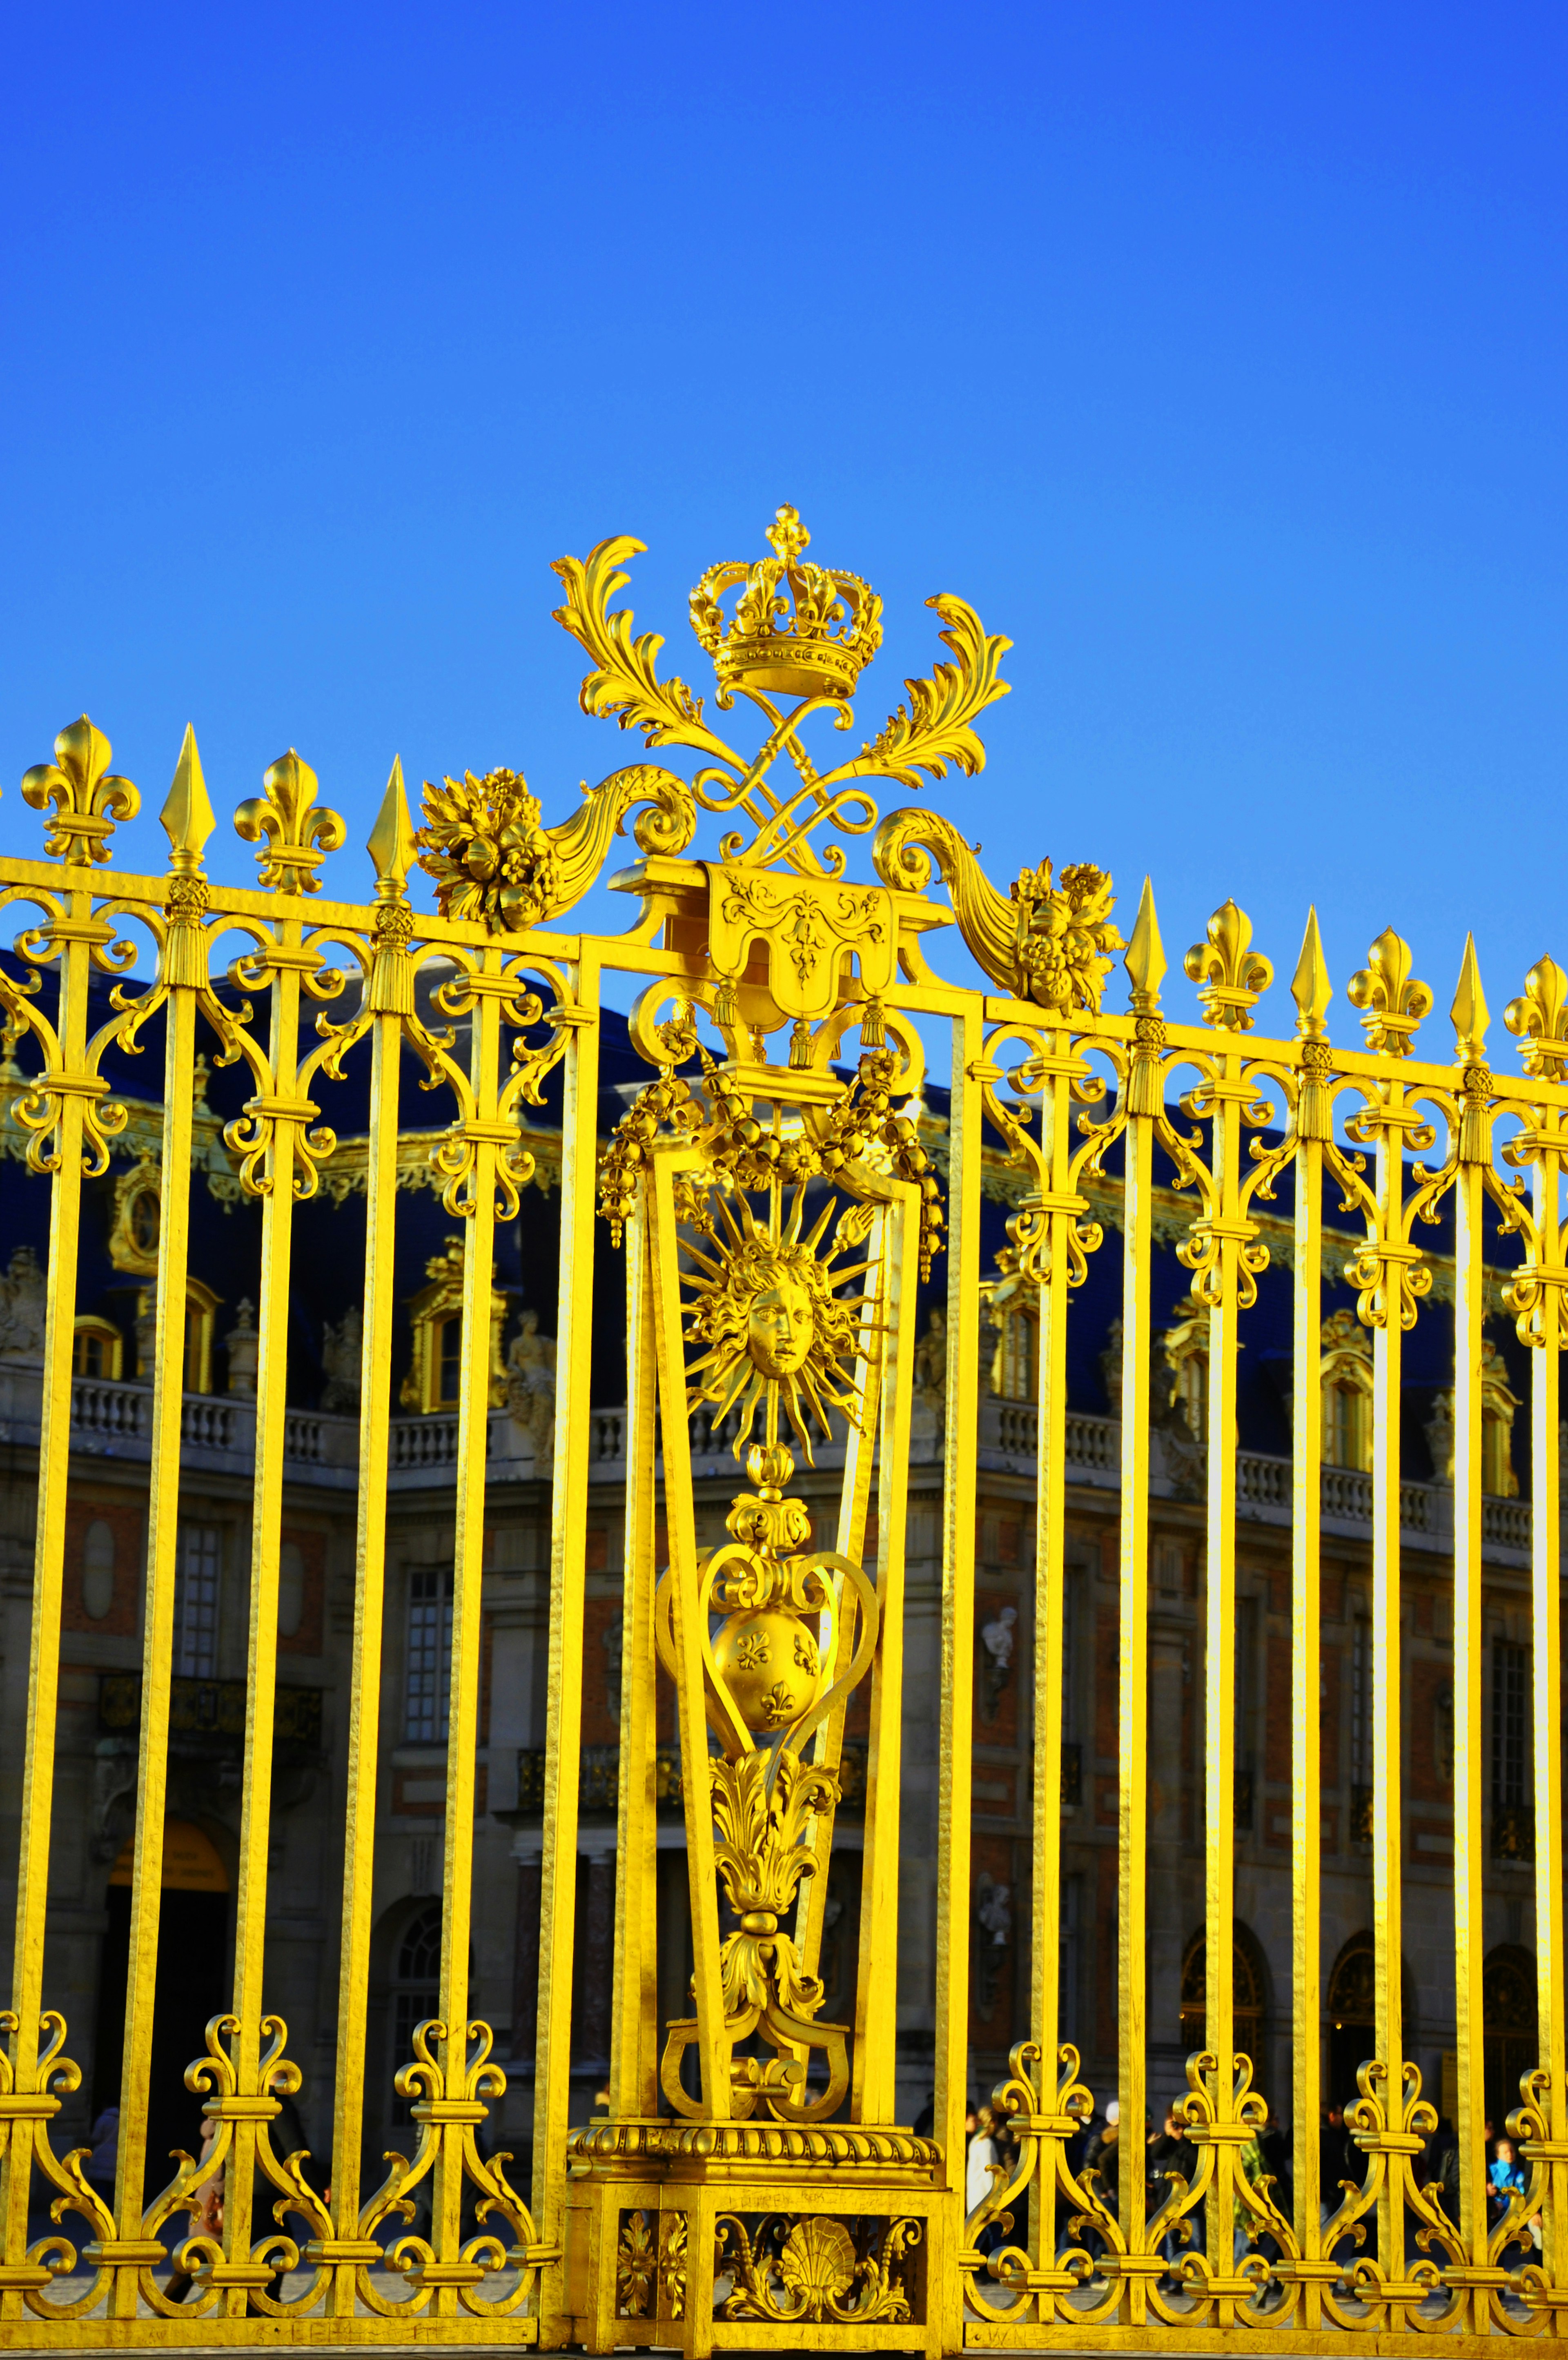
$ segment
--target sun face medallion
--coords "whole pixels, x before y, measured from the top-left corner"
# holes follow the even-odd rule
[[[693,1297],[686,1306],[688,1342],[699,1349],[688,1368],[690,1408],[711,1402],[719,1419],[740,1409],[734,1455],[741,1457],[762,1412],[765,1442],[778,1442],[781,1410],[811,1464],[813,1430],[827,1437],[831,1410],[854,1418],[853,1363],[866,1350],[861,1301],[869,1263],[846,1260],[863,1247],[871,1216],[860,1206],[841,1211],[831,1243],[827,1239],[839,1203],[831,1197],[809,1231],[805,1231],[806,1188],[801,1186],[784,1213],[777,1199],[767,1220],[758,1218],[745,1195],[715,1198],[717,1220],[705,1243],[682,1240],[693,1267],[682,1273]]]

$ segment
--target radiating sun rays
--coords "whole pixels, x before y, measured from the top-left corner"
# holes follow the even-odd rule
[[[681,1273],[694,1298],[686,1306],[689,1344],[707,1348],[689,1367],[688,1407],[713,1403],[718,1420],[739,1406],[740,1422],[733,1450],[740,1459],[763,1408],[765,1442],[777,1442],[781,1406],[810,1464],[813,1425],[826,1439],[832,1408],[859,1418],[851,1367],[866,1348],[862,1307],[870,1263],[839,1261],[863,1247],[872,1218],[870,1207],[854,1206],[843,1214],[830,1246],[823,1243],[839,1204],[831,1196],[810,1231],[803,1236],[806,1188],[797,1188],[785,1217],[777,1199],[768,1222],[759,1221],[745,1196],[714,1198],[718,1220],[704,1244],[684,1238],[683,1249],[696,1267]]]

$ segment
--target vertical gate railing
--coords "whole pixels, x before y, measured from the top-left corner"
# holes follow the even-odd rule
[[[858,755],[821,770],[805,742],[817,718],[847,726],[881,603],[858,578],[808,562],[789,509],[760,563],[715,567],[692,594],[698,641],[714,660],[720,712],[740,698],[762,717],[754,754],[723,738],[611,604],[637,543],[563,561],[561,620],[590,658],[584,709],[641,730],[649,754],[684,748],[692,778],[640,759],[556,826],[509,770],[425,788],[420,825],[395,764],[369,844],[375,896],[334,901],[321,890],[345,834],[291,752],[241,803],[239,836],[258,847],[258,885],[214,882],[205,852],[216,826],[189,733],[162,814],[167,871],[105,874],[115,831],[138,809],[82,719],[22,782],[48,813],[45,858],[0,859],[0,902],[19,913],[1,984],[29,1169],[51,1195],[12,2003],[0,2057],[0,2333],[16,2344],[510,2342],[960,2350],[1554,2335],[1568,2302],[1568,2091],[1564,2091],[1560,1405],[1568,978],[1542,958],[1505,1019],[1522,1074],[1495,1071],[1472,945],[1452,1004],[1452,1060],[1413,1053],[1433,998],[1391,929],[1348,983],[1365,1043],[1336,1048],[1315,916],[1290,983],[1295,1029],[1256,1032],[1272,970],[1234,901],[1186,955],[1201,1021],[1167,1007],[1167,959],[1146,884],[1128,941],[1088,864],[989,884],[964,836],[916,804],[880,819],[872,785],[975,774],[976,719],[1004,689],[998,639],[960,600],[935,600],[948,656]],[[160,1044],[162,1198],[153,1319],[148,1549],[117,2173],[112,2199],[61,2151],[56,2119],[80,2081],[55,1995],[49,1866],[83,1184],[106,1171],[128,1117],[106,1075]],[[149,2154],[186,1373],[191,1175],[200,1055],[249,1084],[225,1134],[241,1191],[259,1201],[261,1238],[245,1725],[231,2004],[209,2027],[186,2087],[203,2102],[200,2154]],[[269,1859],[296,1210],[332,1172],[334,1094],[369,1092],[354,1600],[329,2190],[308,2158],[280,2151],[281,2102],[302,2087],[288,2027],[269,2009]],[[364,2173],[405,1064],[436,1094],[430,1160],[444,1211],[461,1226],[460,1350],[439,2013],[414,2029],[399,2082],[411,2151]],[[533,2186],[525,2199],[489,2125],[506,2077],[470,1992],[496,1227],[515,1218],[546,1082],[561,1095],[558,1390],[552,1481]],[[1017,2144],[987,2195],[967,2194],[977,1437],[984,1384],[982,1180],[989,1158],[1011,1164],[1015,1297],[1037,1320],[1028,2033],[994,2099]],[[1171,1203],[1207,1371],[1201,1636],[1203,2040],[1186,2061],[1182,2171],[1150,2172],[1150,1491],[1156,1480],[1156,1300]],[[1432,1286],[1422,1224],[1453,1220],[1455,2202],[1420,2167],[1436,2119],[1404,2023],[1403,1344]],[[1288,1189],[1292,1365],[1289,1599],[1291,2065],[1277,2091],[1236,2044],[1238,1369],[1269,1255],[1259,1207]],[[1324,1277],[1348,1279],[1370,1339],[1374,2049],[1345,2119],[1361,2175],[1322,2205],[1321,1371]],[[1115,2088],[1093,2090],[1060,1972],[1069,1350],[1079,1289],[1120,1253]],[[1537,2063],[1511,2121],[1527,2184],[1494,2197],[1485,2148],[1485,1328],[1502,1301],[1530,1352]],[[626,1435],[615,1968],[608,2110],[573,2122],[573,2000],[597,1251],[606,1217],[624,1256]],[[915,1689],[904,1664],[916,1329],[922,1304],[946,1302],[938,1700]],[[868,1769],[858,1946],[842,2023],[823,2015],[828,1876],[840,1819],[848,1713],[865,1704]],[[665,1683],[679,1732],[690,2000],[659,1985],[658,1696]],[[916,1993],[906,1721],[934,1710],[940,1731],[929,1992]],[[601,1136],[601,1010],[627,988],[645,1072],[609,1139]],[[899,2119],[900,2003],[929,2007],[935,2047],[929,2136]],[[694,1417],[737,1433],[726,1539],[707,1529],[689,1435]],[[611,881],[641,905],[620,936],[564,927],[632,822],[637,858]],[[1288,2099],[1294,2202],[1255,2168],[1264,2122]],[[954,921],[985,984],[946,982],[926,936]],[[1086,2164],[1083,2136],[1111,2096],[1121,2109],[1114,2166]],[[923,1097],[929,1043],[951,1043],[946,1131]],[[870,879],[852,883],[836,836],[872,836]],[[687,858],[702,816],[726,824],[713,857]]]

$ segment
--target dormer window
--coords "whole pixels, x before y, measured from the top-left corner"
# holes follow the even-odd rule
[[[1373,1366],[1370,1336],[1351,1309],[1342,1307],[1322,1322],[1321,1373],[1322,1411],[1321,1453],[1324,1465],[1369,1473],[1373,1463]]]
[[[453,1411],[458,1407],[462,1368],[465,1240],[456,1235],[426,1264],[428,1284],[413,1296],[409,1306],[413,1348],[412,1365],[400,1393],[402,1407],[427,1415]],[[507,1312],[507,1297],[492,1284],[488,1405],[499,1406],[506,1401],[506,1374],[501,1354],[501,1337]]]
[[[1209,1423],[1209,1325],[1206,1314],[1196,1311],[1155,1338],[1167,1371],[1167,1406],[1179,1412],[1195,1441],[1207,1442]]]
[[[123,1361],[123,1339],[119,1330],[104,1318],[82,1316],[75,1320],[72,1359],[74,1375],[110,1382],[120,1380]]]

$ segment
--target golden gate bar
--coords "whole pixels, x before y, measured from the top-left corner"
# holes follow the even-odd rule
[[[162,811],[169,865],[126,875],[110,859],[137,790],[109,770],[110,748],[84,717],[21,784],[45,819],[43,858],[0,860],[21,979],[0,974],[28,1087],[16,1099],[52,1200],[24,1796],[12,2005],[3,2017],[1,2336],[13,2346],[576,2344],[613,2348],[1413,2350],[1554,2336],[1567,2301],[1559,1472],[1568,979],[1549,956],[1503,1020],[1521,1072],[1495,1072],[1474,946],[1458,977],[1451,1061],[1412,1055],[1432,995],[1392,928],[1348,981],[1364,1043],[1332,1043],[1331,988],[1314,919],[1290,983],[1295,1029],[1272,1041],[1254,1028],[1271,975],[1245,914],[1223,900],[1186,960],[1201,1022],[1164,1011],[1168,967],[1146,883],[1126,941],[1110,880],[1047,860],[999,891],[962,835],[907,793],[984,761],[976,719],[1004,692],[1006,646],[956,596],[933,599],[948,654],[858,754],[820,770],[822,723],[848,727],[882,602],[855,576],[817,564],[789,508],[768,532],[772,554],[712,569],[691,595],[722,716],[740,704],[759,718],[752,753],[737,750],[612,604],[641,546],[627,538],[563,562],[560,619],[589,656],[582,704],[696,760],[689,778],[649,758],[609,777],[549,825],[522,780],[507,770],[425,789],[420,826],[395,764],[369,847],[375,897],[330,899],[345,827],[291,751],[238,808],[258,885],[214,883],[203,864],[216,820],[189,732]],[[244,1790],[233,1999],[185,2073],[214,2136],[206,2158],[146,2156],[170,1706],[189,1204],[165,1186],[156,1285],[157,1345],[127,2014],[114,2202],[50,2126],[77,2084],[45,1952],[72,1375],[72,1315],[83,1181],[127,1120],[100,1072],[157,1017],[165,1059],[161,1171],[190,1170],[196,1057],[240,1063],[252,1086],[227,1130],[263,1214]],[[1062,2015],[1057,1925],[1061,1813],[1067,1324],[1089,1257],[1119,1250],[1089,1216],[1091,1184],[1122,1189],[1118,2096],[1124,2124],[1144,2118],[1150,1348],[1157,1151],[1191,1194],[1181,1253],[1206,1326],[1205,2044],[1186,2064],[1193,2170],[1148,2182],[1135,2136],[1120,2145],[1116,2200],[1067,2150],[1095,2103]],[[267,1891],[292,1210],[331,1165],[334,1082],[358,1046],[372,1061],[349,1788],[343,1832],[340,1978],[330,2198],[280,2152],[279,2101],[301,2085],[287,2027],[266,2009]],[[440,2015],[415,2028],[398,2087],[411,2103],[411,2149],[361,2181],[401,1062],[411,1051],[445,1098],[451,1125],[432,1151],[466,1238]],[[468,2011],[492,1244],[531,1166],[527,1109],[563,1068],[558,1416],[555,1426],[534,2179],[528,2191],[477,2136],[503,2085],[488,2027]],[[975,1440],[982,1337],[979,1219],[982,1137],[1005,1143],[1025,1192],[1009,1226],[1039,1320],[1031,2032],[995,2102],[1012,2118],[1019,2161],[965,2217]],[[1326,1189],[1365,1225],[1351,1243],[1359,1320],[1372,1332],[1375,2049],[1347,2119],[1363,2171],[1320,2213],[1319,1341]],[[1292,2088],[1264,2092],[1234,2043],[1236,1358],[1267,1254],[1254,1216],[1294,1167]],[[1431,1277],[1420,1225],[1454,1203],[1454,1883],[1460,2197],[1453,2212],[1412,2168],[1435,2116],[1401,2032],[1400,1352]],[[1480,1901],[1484,1220],[1519,1240],[1508,1306],[1531,1351],[1536,1966],[1541,2050],[1511,2123],[1529,2184],[1489,2224],[1484,2160]],[[614,2005],[609,2112],[569,2121],[569,2018],[576,1859],[594,1224],[607,1218],[624,1241],[629,1420]],[[935,2123],[929,2138],[894,2120],[905,1502],[916,1286],[946,1256],[948,1335]],[[817,1967],[850,1698],[871,1699],[861,1954],[851,2022],[823,2022]],[[676,1699],[696,1969],[688,2015],[661,2022],[654,1972],[655,1690]],[[632,1035],[648,1079],[609,1142],[596,1135],[601,988],[636,978]],[[735,1432],[736,1491],[727,1540],[699,1552],[692,1503],[689,1419],[699,1408]],[[1273,2099],[1295,2123],[1295,2203],[1288,2219],[1241,2156]],[[917,1121],[925,1036],[951,1035],[951,1119],[945,1186]],[[817,1533],[792,1485],[829,1425],[848,1438],[836,1525]],[[632,898],[619,936],[572,933],[569,920],[630,824],[639,856],[609,881]],[[989,989],[944,981],[927,934],[955,923]],[[119,977],[108,1022],[90,1037],[93,969]],[[416,865],[433,882],[438,915],[414,907]],[[183,2302],[165,2292],[166,2263],[191,2275]],[[222,2178],[221,2230],[198,2192]]]

